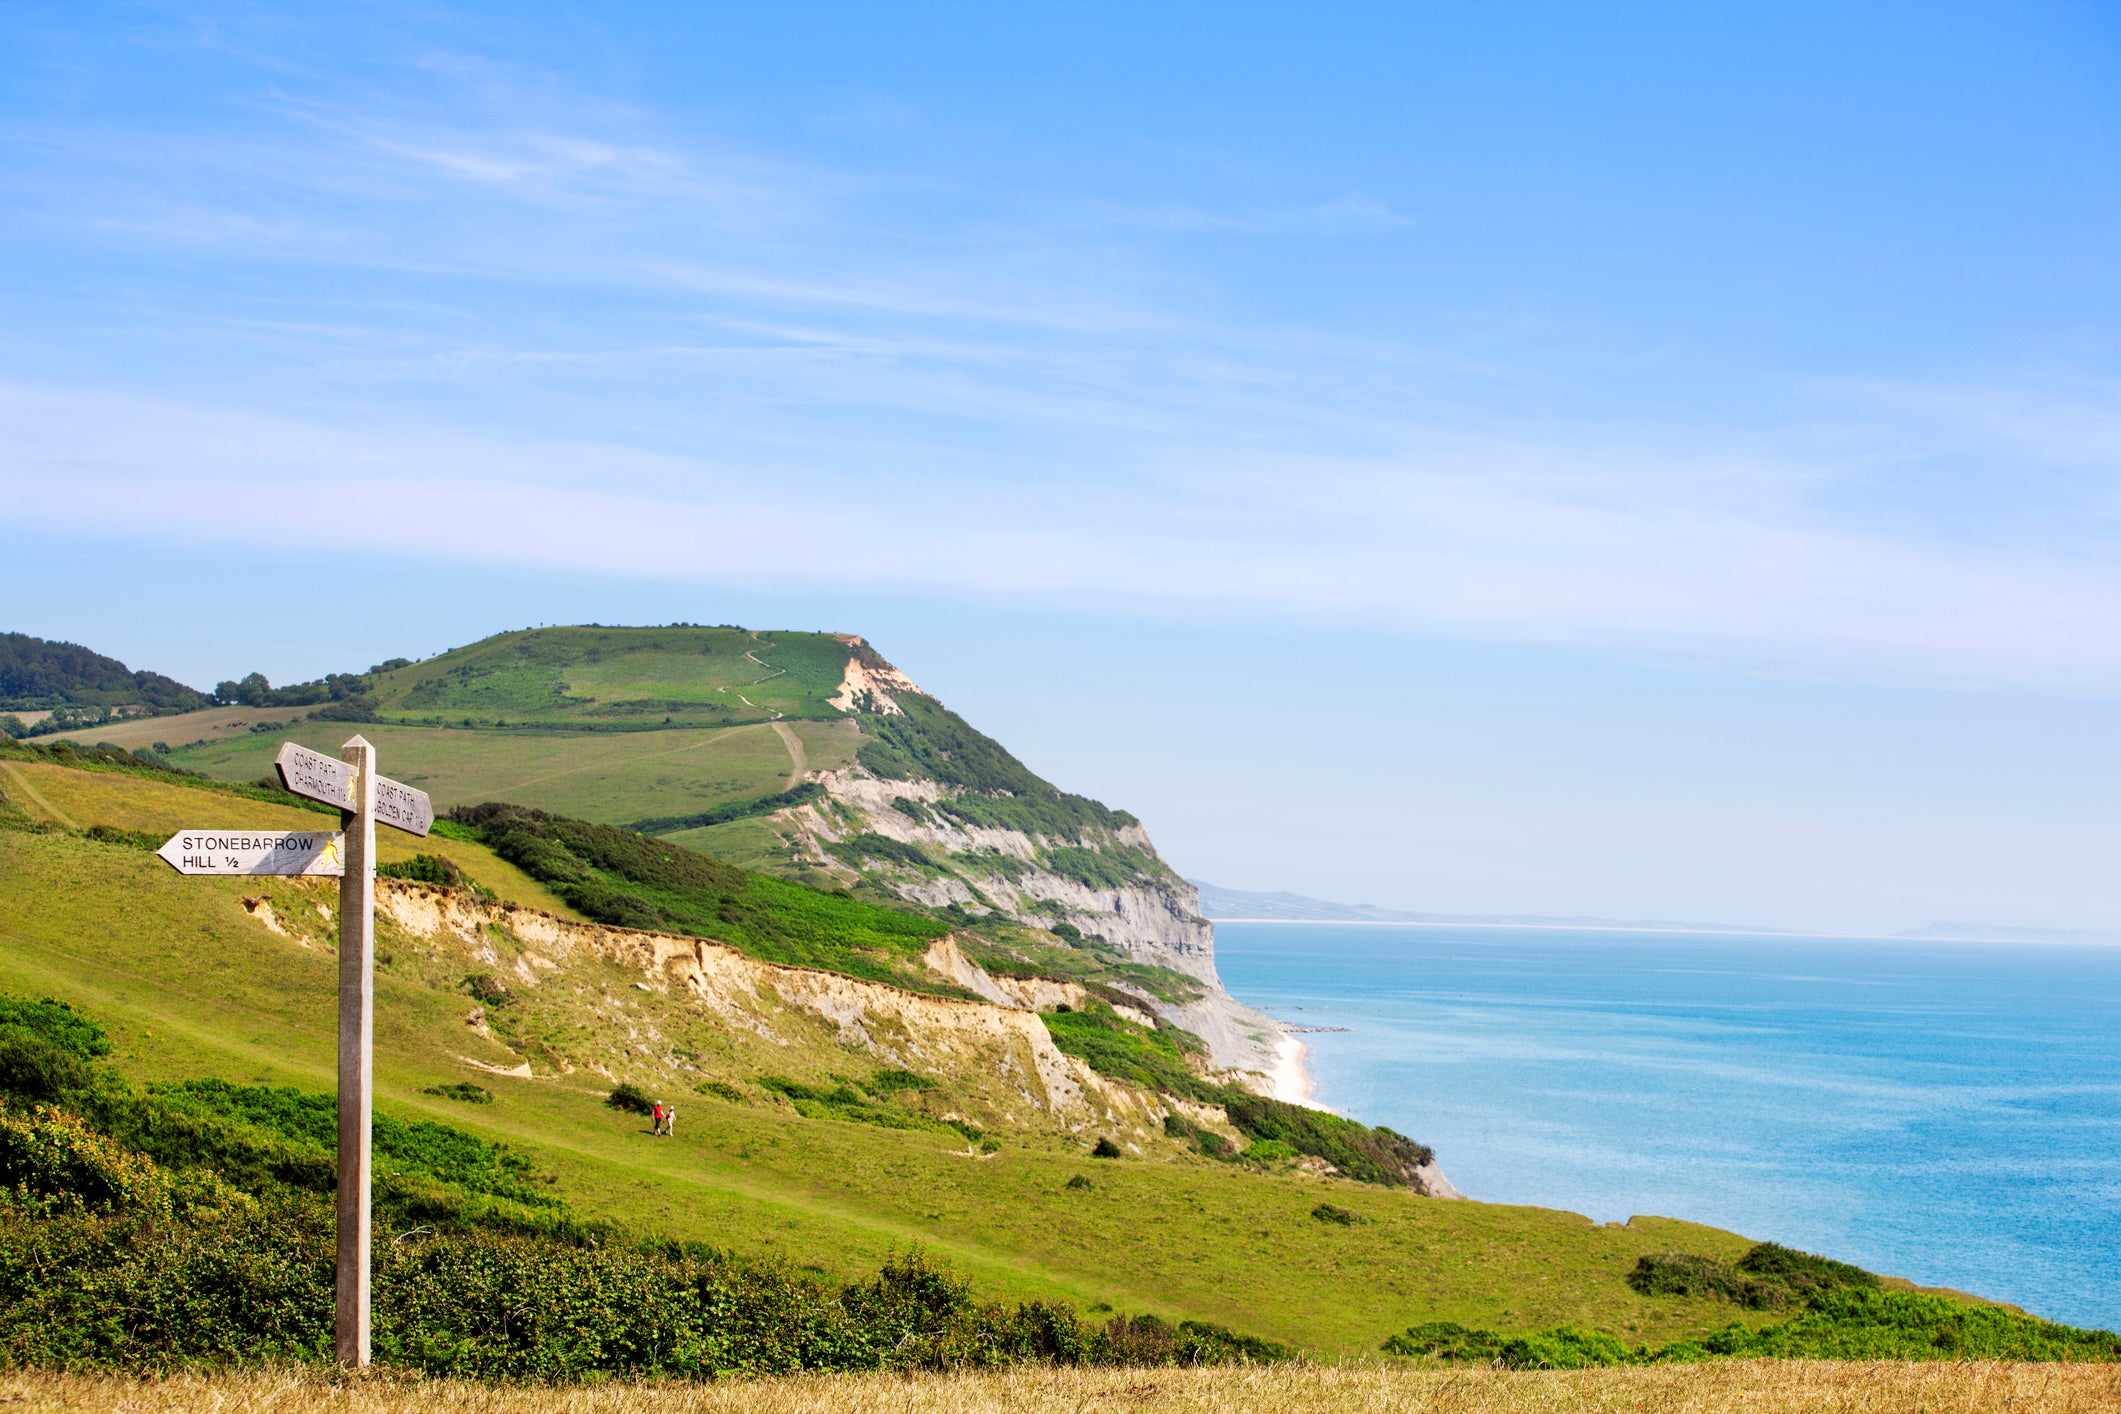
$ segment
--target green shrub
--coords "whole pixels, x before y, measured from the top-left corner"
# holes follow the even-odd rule
[[[1932,1359],[2121,1361],[2121,1334],[2069,1327],[1996,1306],[1968,1305],[1921,1293],[1890,1291],[1853,1284],[1815,1294],[1805,1311],[1784,1322],[1754,1330],[1736,1324],[1702,1339],[1677,1342],[1656,1354],[1655,1359],[1680,1360],[1720,1357],[1874,1360],[1928,1360]]]
[[[378,865],[376,871],[379,876],[452,888],[465,888],[469,882],[459,866],[446,857],[423,853],[408,860]]]
[[[1257,1140],[1240,1151],[1238,1158],[1257,1164],[1268,1164],[1293,1160],[1299,1156],[1299,1151],[1288,1143],[1276,1139]]]
[[[1351,1226],[1363,1222],[1362,1218],[1351,1211],[1333,1204],[1321,1202],[1311,1210],[1311,1217],[1321,1222],[1346,1226]]]
[[[1063,1187],[1070,1190],[1089,1190],[1095,1187],[1093,1182],[1082,1174],[1072,1175]]]
[[[742,1090],[732,1084],[716,1079],[709,1079],[696,1086],[695,1092],[704,1095],[713,1096],[732,1103],[749,1105],[750,1100]]]
[[[454,1082],[446,1084],[424,1088],[421,1093],[452,1099],[467,1103],[484,1105],[493,1103],[492,1092],[481,1086],[468,1082]]]
[[[25,1027],[0,1025],[0,1093],[35,1102],[58,1102],[91,1085],[93,1072],[76,1053]]]
[[[1753,1247],[1735,1264],[1738,1271],[1778,1282],[1792,1291],[1802,1295],[1848,1287],[1875,1288],[1880,1285],[1880,1277],[1854,1265],[1784,1247],[1774,1243],[1760,1243]]]
[[[1502,1341],[1496,1362],[1510,1369],[1579,1369],[1628,1363],[1631,1358],[1630,1348],[1614,1337],[1566,1323],[1543,1332]]]
[[[952,995],[971,994],[917,965],[928,944],[950,931],[947,924],[922,912],[873,904],[745,870],[652,836],[515,806],[491,803],[452,811],[452,820],[561,896],[570,906],[601,923],[712,938],[771,962],[823,968],[919,991]]]
[[[1848,1288],[1867,1289],[1879,1287],[1879,1277],[1858,1267],[1770,1243],[1757,1244],[1733,1265],[1694,1254],[1672,1252],[1642,1256],[1627,1277],[1628,1284],[1643,1295],[1715,1296],[1751,1309],[1778,1309],[1824,1292]]]
[[[161,1180],[152,1162],[92,1130],[78,1117],[41,1105],[25,1116],[0,1112],[0,1203],[43,1215],[56,1211],[109,1211],[162,1205],[166,1201]]]
[[[80,1058],[90,1059],[108,1056],[112,1045],[104,1029],[95,1021],[63,1001],[47,997],[36,1001],[0,994],[0,1030],[19,1029],[29,1032]]]
[[[1491,1331],[1467,1328],[1452,1322],[1430,1322],[1411,1327],[1406,1331],[1388,1338],[1381,1347],[1385,1353],[1409,1357],[1421,1357],[1473,1364],[1491,1364],[1500,1356],[1501,1338]]]
[[[931,1077],[905,1069],[889,1068],[877,1070],[870,1086],[875,1094],[888,1094],[899,1091],[928,1091],[936,1089],[938,1083]]]
[[[96,824],[83,833],[85,839],[112,844],[127,848],[152,852],[160,848],[168,837],[152,835],[146,832],[131,830],[105,824]]]
[[[647,1093],[631,1082],[621,1082],[606,1096],[605,1105],[620,1111],[646,1115],[653,1114],[654,1101]]]
[[[1091,1150],[1091,1157],[1102,1159],[1118,1159],[1123,1157],[1123,1150],[1109,1137],[1101,1136]]]
[[[1344,1177],[1391,1186],[1413,1184],[1417,1169],[1434,1161],[1431,1150],[1384,1127],[1372,1128],[1340,1116],[1231,1088],[1220,1097],[1233,1124],[1252,1141],[1278,1140],[1301,1153],[1320,1157],[1335,1166]]]
[[[1223,1089],[1194,1073],[1189,1058],[1197,1053],[1198,1039],[1176,1029],[1148,1028],[1122,1018],[1106,1002],[1090,1000],[1080,1009],[1061,1007],[1040,1015],[1057,1048],[1081,1059],[1103,1075],[1151,1092],[1214,1103],[1223,1099]]]
[[[1999,1306],[1964,1304],[1925,1294],[1882,1290],[1843,1276],[1845,1286],[1815,1291],[1802,1311],[1778,1323],[1755,1329],[1736,1323],[1705,1336],[1685,1338],[1661,1347],[1628,1347],[1614,1337],[1569,1325],[1515,1337],[1439,1323],[1413,1327],[1383,1343],[1386,1353],[1527,1368],[1577,1368],[1592,1365],[1683,1363],[1722,1358],[1901,1360],[2121,1361],[2121,1334],[2063,1326]]]
[[[514,1000],[514,994],[489,971],[467,975],[464,979],[464,986],[471,996],[486,1006],[499,1007],[506,1006]]]
[[[1642,1256],[1625,1281],[1640,1294],[1652,1296],[1712,1296],[1728,1300],[1749,1309],[1776,1309],[1791,1303],[1791,1290],[1779,1282],[1755,1277],[1714,1259],[1686,1253],[1669,1252]]]
[[[919,869],[934,868],[935,861],[920,847],[880,834],[865,831],[844,841],[826,843],[826,851],[853,868],[860,869],[868,859],[876,859]]]

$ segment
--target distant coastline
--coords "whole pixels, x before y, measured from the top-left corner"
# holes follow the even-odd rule
[[[1400,911],[1369,904],[1351,905],[1284,892],[1267,893],[1228,889],[1199,880],[1187,880],[1199,890],[1201,915],[1214,924],[1302,923],[1306,924],[1670,934],[1759,938],[1844,938],[1910,942],[1948,942],[2111,947],[2121,946],[2121,931],[1937,922],[1913,929],[1888,933],[1857,930],[1834,932],[1662,919],[1628,920],[1578,916],[1505,915],[1456,915]]]

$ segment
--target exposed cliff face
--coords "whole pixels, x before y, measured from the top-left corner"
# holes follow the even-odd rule
[[[920,995],[841,974],[763,962],[708,940],[568,921],[542,912],[420,884],[380,879],[377,910],[405,938],[426,946],[445,975],[482,967],[516,995],[504,1010],[535,1012],[539,1029],[575,1033],[563,1050],[498,1034],[499,1015],[482,1006],[466,1012],[467,1061],[484,1069],[534,1078],[580,1072],[660,1086],[797,1068],[806,1049],[840,1066],[849,1052],[943,1080],[952,1104],[985,1125],[1079,1134],[1092,1130],[1147,1144],[1174,1110],[1243,1142],[1220,1107],[1151,1095],[1114,1083],[1056,1048],[1036,1009],[1066,999],[1066,986],[987,977],[946,940],[935,945],[932,966],[995,1000],[973,1001]],[[253,917],[280,936],[293,936],[263,900],[244,900]]]
[[[1143,825],[1132,816],[1056,790],[918,688],[859,638],[849,638],[850,659],[834,703],[863,720],[865,744],[856,767],[812,774],[826,795],[777,817],[785,833],[807,844],[819,866],[849,882],[860,877],[929,907],[959,906],[974,916],[996,912],[1026,926],[1053,931],[1056,942],[1096,940],[1135,962],[1168,969],[1198,983],[1200,996],[1180,1003],[1134,988],[1143,1005],[1207,1040],[1214,1063],[1272,1094],[1280,1030],[1272,1019],[1230,997],[1216,973],[1212,925],[1198,912],[1198,892],[1163,861]]]
[[[765,962],[703,939],[579,922],[427,884],[379,879],[377,909],[395,969],[448,985],[479,971],[484,1004],[467,1006],[462,1061],[489,1072],[560,1083],[634,1081],[664,1095],[684,1095],[706,1081],[740,1084],[762,1074],[842,1076],[851,1056],[932,1077],[937,1089],[916,1098],[934,1119],[1077,1137],[1108,1136],[1139,1153],[1171,1144],[1163,1121],[1176,1113],[1240,1146],[1248,1142],[1223,1106],[1143,1091],[1111,1080],[1056,1047],[1039,1011],[1086,1002],[1085,989],[1060,980],[989,976],[947,937],[930,946],[926,965],[980,995],[982,1001],[923,995],[843,974]],[[328,887],[311,880],[286,880],[265,896],[242,901],[258,925],[304,946],[328,947],[331,925],[316,904]],[[1460,1196],[1432,1163],[1398,1175],[1407,1188],[1427,1196]],[[1305,1159],[1304,1171],[1326,1176],[1338,1172],[1322,1160]],[[784,1103],[754,1084],[752,1103]],[[1134,1021],[1149,1023],[1148,1012],[1122,1009]]]

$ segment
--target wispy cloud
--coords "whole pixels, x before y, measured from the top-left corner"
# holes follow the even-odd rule
[[[1352,336],[1249,310],[1197,256],[1202,235],[1378,242],[1410,228],[1410,218],[1364,193],[1332,190],[1243,204],[1011,190],[827,164],[680,133],[652,113],[429,51],[365,86],[264,72],[237,129],[151,134],[46,122],[9,180],[18,222],[105,242],[110,263],[184,254],[193,273],[144,299],[131,293],[51,327],[103,324],[180,357],[110,362],[106,377],[56,376],[19,357],[0,399],[0,494],[21,523],[72,526],[86,485],[112,534],[244,542],[361,497],[378,507],[393,553],[688,579],[816,579],[916,593],[998,595],[1188,615],[1329,616],[1395,631],[1686,649],[1858,673],[2121,687],[2121,392],[2091,385],[1790,382],[1746,421],[1661,419],[1637,403],[1595,413],[1533,339]],[[1876,493],[1892,477],[1944,475],[2016,487],[2014,535],[1973,535]],[[728,536],[730,524],[777,526],[772,536]]]
[[[80,485],[98,487],[98,523],[113,533],[243,544],[338,520],[350,504],[374,506],[377,548],[398,557],[555,567],[674,580],[753,584],[789,581],[953,595],[1004,595],[1192,615],[1324,616],[1395,630],[1552,642],[1650,645],[1964,682],[2002,680],[2080,687],[2121,685],[2121,587],[2106,569],[1932,550],[1795,520],[1771,521],[1712,504],[1635,496],[1609,482],[1592,495],[1577,476],[1491,475],[1477,448],[1440,446],[1406,461],[1255,465],[1221,482],[1199,474],[1105,484],[990,480],[953,502],[907,493],[906,468],[864,468],[855,476],[819,472],[799,453],[777,469],[605,443],[502,438],[409,423],[363,428],[200,405],[20,385],[0,391],[0,425],[13,449],[8,502],[22,524],[76,524]],[[729,535],[729,526],[780,527],[773,534]]]

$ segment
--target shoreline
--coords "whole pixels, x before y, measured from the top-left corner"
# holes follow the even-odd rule
[[[1277,1041],[1274,1066],[1269,1075],[1272,1085],[1272,1098],[1313,1108],[1324,1108],[1313,1103],[1316,1085],[1305,1063],[1308,1053],[1308,1046],[1284,1030]]]

